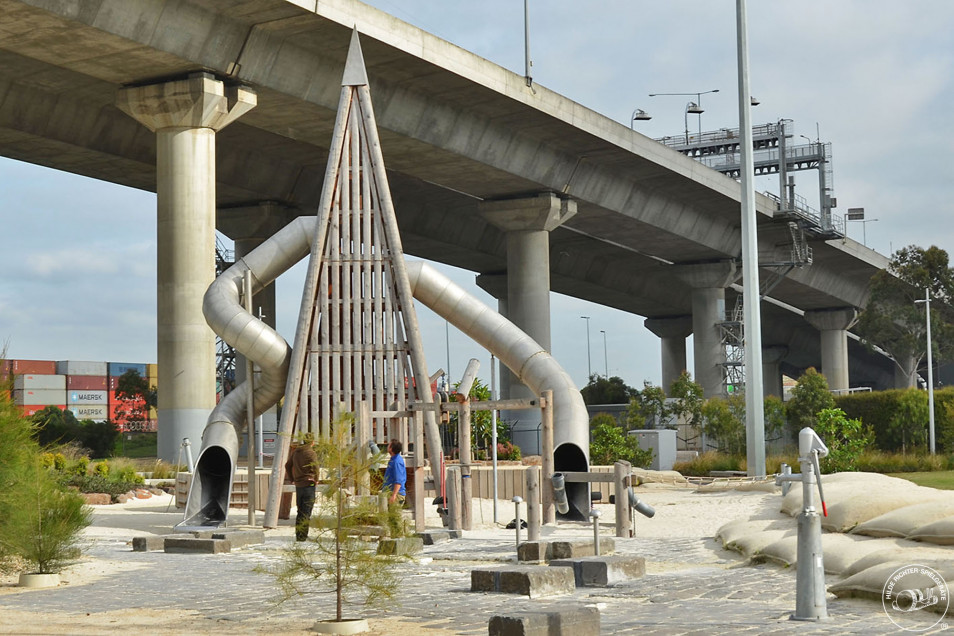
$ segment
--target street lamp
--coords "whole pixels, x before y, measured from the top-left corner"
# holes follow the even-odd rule
[[[865,213],[864,208],[849,208],[845,217],[846,222],[853,221],[861,222],[863,229],[863,245],[866,245],[866,224],[869,222],[877,222],[879,219],[864,219]],[[846,232],[847,234],[847,227]]]
[[[705,111],[701,106],[701,95],[719,92],[719,88],[707,91],[684,93],[659,93],[649,94],[649,97],[662,96],[695,96],[697,100],[688,102],[685,112],[685,128],[686,144],[688,145],[689,141],[688,122],[688,113],[700,115],[699,120],[699,134],[701,138],[701,114]]]
[[[931,335],[930,308],[930,291],[926,287],[925,292],[925,298],[922,300],[915,300],[915,303],[925,303],[926,309],[926,327],[927,349],[928,385],[929,411],[929,448],[931,455],[935,454],[935,428],[934,405],[933,376],[932,342]]]
[[[608,360],[607,349],[606,330],[600,330],[603,336],[604,348],[604,377],[608,379]]]
[[[642,109],[638,108],[633,111],[631,118],[631,130],[634,129],[634,121],[647,121],[652,119],[651,115]]]
[[[582,319],[586,320],[587,347],[587,356],[588,368],[587,383],[589,383],[591,376],[592,378],[591,361],[590,336],[589,327],[590,323],[589,322],[591,317],[587,316],[581,316],[581,320]]]

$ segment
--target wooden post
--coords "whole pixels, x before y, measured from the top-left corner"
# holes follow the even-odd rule
[[[424,447],[424,429],[423,412],[417,411],[413,416],[414,463],[412,469],[414,475],[413,494],[413,516],[415,524],[415,532],[424,532],[425,526],[424,475],[425,460]]]
[[[526,493],[528,536],[528,541],[539,541],[541,534],[540,486],[540,468],[536,466],[529,466],[526,472]]]
[[[356,446],[358,450],[358,456],[363,459],[370,457],[371,453],[369,443],[371,436],[371,422],[370,407],[369,403],[365,401],[360,401],[357,406],[356,431]],[[370,489],[370,471],[363,474],[357,486],[357,491],[359,495],[366,495],[371,494]]]
[[[554,502],[552,483],[552,477],[554,473],[554,443],[553,420],[553,393],[551,389],[543,392],[541,409],[542,421],[542,447],[541,451],[542,459],[542,487],[541,498],[543,509],[543,524],[556,524],[556,510]]]
[[[471,406],[468,398],[464,397],[458,408],[459,420],[459,436],[461,493],[460,505],[462,526],[463,530],[472,530],[472,496],[473,492],[471,470]]]
[[[629,507],[629,501],[628,490],[632,468],[630,463],[625,461],[617,461],[614,465],[614,475],[615,493],[616,537],[627,538],[632,537],[632,528]]]
[[[447,468],[446,483],[446,506],[448,510],[448,530],[462,530],[461,510],[460,499],[461,501],[460,488],[461,484],[459,468],[452,466]]]

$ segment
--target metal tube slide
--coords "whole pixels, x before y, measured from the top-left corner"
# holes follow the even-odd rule
[[[299,217],[234,264],[214,281],[204,296],[203,311],[210,328],[237,351],[260,366],[261,374],[254,387],[253,399],[255,416],[277,403],[284,393],[291,349],[287,342],[269,326],[245,310],[241,303],[241,293],[245,271],[251,271],[253,294],[259,291],[284,272],[309,254],[316,223],[316,217]],[[240,438],[246,425],[248,382],[243,382],[221,400],[212,412],[202,436],[202,444],[195,470],[183,521],[175,527],[181,529],[222,525],[226,520]]]
[[[555,472],[588,470],[589,419],[581,394],[570,377],[545,349],[511,322],[476,299],[435,269],[423,262],[411,262],[406,265],[413,296],[498,357],[511,371],[537,395],[552,389],[554,404],[554,468]],[[585,520],[590,505],[588,483],[567,483],[567,491],[570,507],[568,518]]]

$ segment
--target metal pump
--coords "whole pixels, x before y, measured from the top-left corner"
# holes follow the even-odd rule
[[[797,519],[797,551],[796,612],[790,617],[794,620],[813,621],[828,619],[820,518],[814,504],[814,487],[818,488],[823,514],[827,517],[827,509],[824,499],[820,477],[819,458],[828,456],[829,450],[812,428],[806,427],[799,432],[799,461],[803,472],[799,474],[783,474],[776,477],[776,486],[788,482],[801,481],[803,489],[803,509]]]

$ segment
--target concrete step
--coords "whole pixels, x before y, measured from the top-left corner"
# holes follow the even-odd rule
[[[570,606],[557,611],[529,611],[503,615],[494,615],[488,624],[489,636],[600,636],[600,613],[596,607]]]
[[[549,567],[571,568],[574,573],[576,587],[602,587],[628,581],[642,577],[645,573],[645,558],[628,555],[611,555],[609,556],[595,556],[571,559],[550,560]]]
[[[472,570],[471,591],[495,592],[524,595],[535,598],[572,593],[576,588],[573,570],[569,568],[553,568],[527,565],[523,566],[507,566],[500,568],[484,568]]]
[[[170,537],[165,539],[164,550],[167,553],[198,553],[213,554],[226,553],[231,551],[231,545],[227,539],[219,539],[191,537]]]
[[[519,561],[535,562],[548,561],[555,559],[565,559],[580,558],[588,556],[594,556],[593,541],[581,540],[573,541],[542,541],[521,543],[518,547],[517,553]],[[600,537],[600,554],[605,555],[612,554],[615,550],[615,540],[610,537]]]
[[[393,538],[381,539],[378,544],[377,554],[381,555],[396,556],[406,556],[421,553],[423,550],[424,541],[419,537],[402,537],[398,538]]]

